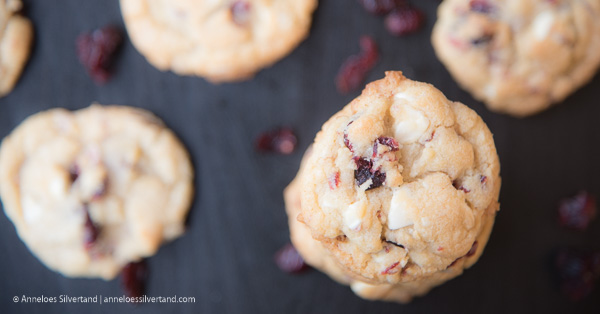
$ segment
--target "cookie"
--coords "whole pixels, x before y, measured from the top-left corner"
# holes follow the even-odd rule
[[[161,70],[171,70],[178,74],[201,76],[213,82],[239,81],[249,79],[259,70],[271,65],[291,52],[309,33],[312,13],[317,5],[317,0],[284,0],[280,1],[258,0],[219,0],[215,1],[169,0],[120,0],[121,10],[132,42],[151,64]]]
[[[433,29],[432,42],[438,57],[459,84],[476,98],[486,103],[491,110],[521,117],[535,114],[564,99],[591,79],[596,72],[600,63],[600,0],[557,0],[553,1],[533,0],[446,0],[438,8],[438,20]]]
[[[289,215],[292,242],[308,263],[322,270],[341,283],[349,284],[358,295],[365,298],[405,302],[458,275],[477,261],[487,243],[499,205],[498,200],[501,182],[499,174],[500,166],[491,132],[475,112],[462,104],[447,100],[442,93],[431,85],[406,79],[401,72],[387,72],[384,79],[369,84],[361,95],[326,122],[319,133],[296,178],[285,191],[286,207]]]
[[[1,29],[0,38],[0,97],[7,95],[14,87],[29,57],[30,49],[33,36],[33,27],[30,21],[26,18],[18,14],[22,7],[21,0],[0,0],[0,25]]]
[[[184,232],[184,223],[193,195],[193,169],[186,150],[173,133],[156,117],[144,110],[130,107],[93,105],[88,108],[72,112],[62,109],[53,109],[31,116],[3,140],[0,150],[0,193],[5,213],[14,224],[20,237],[34,254],[50,268],[70,277],[97,277],[108,279],[115,277],[124,265],[154,254],[163,241],[173,240]]]

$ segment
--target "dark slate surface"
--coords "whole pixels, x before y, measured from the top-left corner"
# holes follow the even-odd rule
[[[310,37],[290,55],[271,68],[260,72],[253,81],[214,86],[199,78],[181,77],[156,70],[127,41],[122,50],[113,80],[101,88],[92,82],[76,59],[74,41],[80,32],[111,23],[122,24],[117,0],[90,1],[70,0],[52,1],[28,0],[27,13],[35,25],[36,38],[31,58],[15,90],[0,101],[0,136],[4,137],[28,115],[53,107],[84,108],[94,101],[142,107],[156,113],[179,135],[190,151],[197,171],[196,195],[189,221],[189,231],[181,238],[164,246],[148,261],[151,269],[147,294],[151,296],[194,296],[194,304],[146,304],[135,308],[126,304],[13,304],[13,296],[121,296],[119,281],[69,279],[49,270],[36,259],[19,239],[11,222],[0,214],[0,313],[345,313],[600,313],[600,288],[596,288],[588,298],[575,304],[560,295],[551,266],[551,255],[558,247],[571,246],[600,249],[600,220],[596,220],[585,233],[564,231],[556,224],[556,206],[559,199],[585,189],[600,196],[600,108],[598,101],[599,77],[567,99],[566,103],[533,117],[522,120],[491,113],[457,86],[435,56],[429,40],[438,0],[416,1],[427,13],[427,26],[418,34],[403,38],[394,38],[386,32],[381,19],[369,15],[353,0],[323,0],[316,12]],[[409,78],[432,83],[444,92],[448,98],[464,102],[482,116],[494,134],[502,165],[502,207],[485,253],[479,262],[465,274],[407,305],[364,301],[353,295],[349,288],[338,285],[316,270],[295,276],[280,272],[272,260],[273,253],[289,240],[281,190],[295,175],[302,153],[325,120],[359,93],[343,96],[336,92],[333,79],[342,61],[349,55],[358,52],[358,38],[364,34],[371,34],[381,46],[382,60],[368,76],[369,81],[381,78],[385,70],[403,70]],[[296,129],[300,140],[298,150],[291,156],[262,155],[254,151],[253,141],[262,130],[288,124]]]

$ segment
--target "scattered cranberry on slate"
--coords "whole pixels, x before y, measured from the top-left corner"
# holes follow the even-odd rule
[[[358,169],[354,172],[356,183],[359,187],[360,186],[371,178],[372,181],[371,185],[365,190],[373,189],[382,186],[386,178],[386,174],[382,173],[378,170],[373,170],[373,162],[365,158],[354,158]]]
[[[256,146],[257,150],[264,152],[273,152],[286,155],[293,153],[296,147],[297,143],[297,137],[290,128],[281,127],[270,131],[265,132],[260,135],[256,141]]]
[[[275,262],[280,269],[285,272],[290,273],[298,273],[308,268],[307,264],[305,263],[303,259],[292,244],[288,243],[275,254]]]
[[[123,36],[121,30],[114,26],[108,26],[93,31],[90,33],[83,33],[77,38],[76,45],[78,58],[87,70],[92,79],[99,84],[107,82],[111,73],[110,71],[114,60],[115,55],[119,48],[123,40]]]
[[[134,298],[135,297],[140,297],[144,294],[147,275],[148,272],[146,262],[142,260],[138,262],[132,262],[124,266],[121,272],[121,278],[122,288],[127,296]]]
[[[594,283],[600,276],[600,252],[592,253],[571,248],[566,248],[559,251],[556,257],[555,265],[560,281],[561,292],[573,301],[578,301],[588,296],[593,289]]]
[[[410,34],[415,32],[419,30],[422,26],[424,24],[425,16],[421,10],[413,6],[406,6],[393,11],[388,15],[386,17],[384,22],[387,30],[392,34],[396,36],[401,36]]]
[[[558,217],[560,225],[567,228],[583,231],[587,228],[590,222],[595,218],[597,210],[595,198],[587,192],[583,191],[574,196],[574,197],[561,200],[558,207]]]
[[[84,209],[85,210],[86,218],[84,225],[84,245],[87,250],[91,249],[94,245],[99,235],[100,231],[99,227],[91,220],[91,217],[89,211],[89,209],[86,205]]]
[[[241,0],[240,0],[233,3],[230,8],[232,16],[233,21],[238,25],[241,26],[245,26],[248,22],[250,18],[250,11],[251,7],[249,2]]]
[[[387,14],[393,10],[398,8],[407,4],[407,0],[359,0],[359,1],[367,12],[376,15],[383,15]]]
[[[367,74],[375,65],[379,58],[379,53],[376,42],[370,36],[364,36],[360,38],[361,53],[358,55],[352,55],[343,63],[336,77],[336,86],[339,92],[343,94],[346,94],[361,87],[365,80]]]

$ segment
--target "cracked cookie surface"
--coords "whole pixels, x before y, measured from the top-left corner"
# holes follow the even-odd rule
[[[359,286],[357,290],[367,286],[379,289],[387,285],[393,290],[401,285],[406,292],[392,299],[405,302],[412,295],[425,293],[431,287],[457,275],[477,260],[486,243],[497,210],[500,185],[499,163],[491,132],[476,113],[460,103],[448,101],[440,91],[428,84],[408,80],[399,72],[387,72],[384,79],[369,84],[360,96],[326,122],[316,137],[311,153],[306,159],[295,181],[286,193],[286,205],[289,213],[302,204],[290,217],[290,225],[295,218],[303,224],[292,229],[307,228],[310,239],[305,236],[291,236],[304,239],[295,242],[314,241],[328,253],[318,255],[333,259],[343,275],[331,275],[339,281]],[[303,249],[300,243],[299,251],[311,264],[311,249]],[[369,297],[369,292],[364,292],[365,297],[383,299],[381,295]],[[407,282],[421,282],[419,293],[416,285]]]
[[[476,98],[486,103],[490,109],[518,116],[525,116],[537,113],[561,101],[592,78],[600,65],[600,0],[555,0],[551,1],[537,0],[445,0],[438,9],[438,20],[433,31],[432,42],[438,57],[461,86],[470,92]]]
[[[93,105],[88,108],[72,112],[62,109],[53,109],[31,116],[3,140],[0,150],[0,194],[5,212],[15,226],[20,237],[34,254],[50,268],[67,276],[113,278],[128,263],[154,254],[163,241],[175,239],[184,232],[184,223],[193,195],[193,170],[186,150],[173,133],[157,117],[144,110],[130,107]]]
[[[29,57],[31,44],[33,36],[33,27],[30,21],[17,13],[22,9],[22,4],[20,0],[0,0],[0,98],[9,93],[14,87]]]
[[[137,49],[156,67],[162,70],[169,69],[179,74],[201,76],[212,82],[235,81],[251,78],[257,71],[274,63],[292,51],[308,34],[311,22],[312,14],[317,5],[317,0],[224,0],[204,1],[182,0],[121,0],[121,10],[130,36]]]

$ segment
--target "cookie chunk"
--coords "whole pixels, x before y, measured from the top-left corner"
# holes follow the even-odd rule
[[[563,101],[567,96],[590,80],[598,69],[600,59],[600,0],[555,0],[551,1],[537,0],[446,0],[439,6],[438,19],[433,31],[432,42],[438,57],[457,81],[476,98],[486,103],[491,110],[519,116],[527,116],[541,111],[553,104]]]
[[[214,1],[172,0],[121,0],[121,9],[129,34],[135,46],[154,66],[161,70],[170,70],[182,75],[196,75],[201,76],[212,82],[239,81],[251,78],[257,71],[274,63],[289,53],[308,35],[312,13],[316,7],[318,0],[283,0],[279,1],[261,0],[218,0]]]
[[[50,268],[70,277],[96,277],[111,279],[128,263],[154,254],[163,241],[175,239],[184,232],[184,221],[193,196],[193,170],[186,150],[173,133],[156,117],[144,110],[129,107],[93,105],[88,108],[72,112],[62,109],[53,109],[31,116],[3,140],[0,150],[0,194],[5,212],[14,224],[20,237],[34,254]]]
[[[498,199],[500,187],[499,162],[491,132],[477,114],[463,104],[447,100],[439,90],[428,84],[408,80],[399,72],[387,72],[384,79],[369,84],[360,96],[324,124],[294,181],[285,191],[286,207],[289,215],[292,241],[308,263],[322,270],[341,283],[348,284],[363,298],[408,302],[414,296],[424,294],[432,288],[456,276],[476,262],[485,247],[499,206]]]
[[[0,25],[1,29],[0,38],[0,98],[9,93],[14,87],[28,59],[33,35],[33,27],[30,21],[17,13],[22,8],[22,4],[20,0],[0,0]]]

